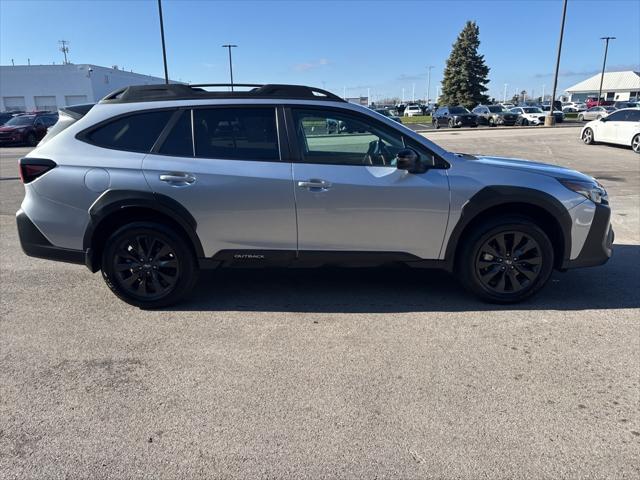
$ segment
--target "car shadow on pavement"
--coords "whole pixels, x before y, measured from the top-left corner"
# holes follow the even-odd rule
[[[378,313],[440,311],[444,312],[514,310],[573,310],[640,308],[640,245],[615,245],[613,258],[605,266],[572,270],[564,273],[555,271],[546,287],[533,298],[515,305],[497,305],[484,303],[463,290],[453,277],[443,272],[403,267],[357,268],[280,269],[229,269],[202,272],[197,288],[187,300],[168,310],[181,311],[261,311],[339,313]]]

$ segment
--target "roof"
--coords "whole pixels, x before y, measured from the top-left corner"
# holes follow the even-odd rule
[[[262,98],[285,99],[328,100],[344,102],[343,99],[327,91],[307,86],[271,84],[264,85],[252,84],[233,84],[233,87],[251,87],[251,90],[221,91],[207,91],[203,87],[229,87],[231,84],[199,84],[195,85],[175,84],[159,84],[155,85],[135,85],[122,88],[115,91],[103,98],[99,103],[124,103],[154,101],[234,98]]]
[[[621,71],[619,72],[605,72],[602,88],[603,91],[640,91],[640,72],[630,71]],[[583,92],[597,92],[600,87],[600,81],[602,74],[597,74],[566,89],[568,93]]]

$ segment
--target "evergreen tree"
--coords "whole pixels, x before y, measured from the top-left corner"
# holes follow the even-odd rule
[[[479,29],[475,22],[468,21],[453,45],[452,50],[447,62],[442,83],[442,94],[439,103],[447,105],[462,105],[470,109],[481,103],[485,103],[489,100],[485,93],[488,89],[485,85],[489,82],[488,75],[489,69],[485,64],[483,55],[478,54],[479,41]]]

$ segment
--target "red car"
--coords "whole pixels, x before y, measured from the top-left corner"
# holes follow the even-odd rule
[[[35,146],[46,134],[48,128],[56,123],[59,115],[51,113],[47,114],[25,114],[16,116],[7,121],[4,125],[0,126],[0,145],[17,144],[25,144],[29,146]]]
[[[614,101],[608,101],[602,100],[598,101],[596,97],[588,97],[586,101],[586,105],[587,109],[596,106],[609,106],[613,105]]]

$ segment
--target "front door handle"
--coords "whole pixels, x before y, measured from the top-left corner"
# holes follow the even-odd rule
[[[172,172],[170,173],[160,174],[159,179],[160,181],[168,183],[175,186],[184,186],[192,184],[196,181],[196,177],[192,174],[179,172]]]
[[[324,180],[318,179],[309,179],[311,180],[299,181],[297,183],[298,187],[308,189],[312,191],[325,191],[331,188],[331,183]]]

